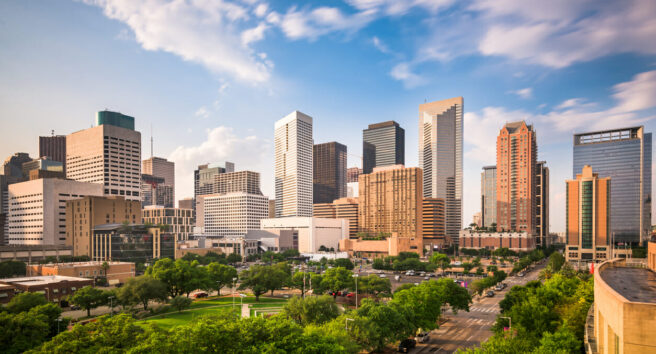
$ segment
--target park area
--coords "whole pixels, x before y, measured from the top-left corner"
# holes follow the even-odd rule
[[[172,308],[165,313],[152,316],[139,321],[140,324],[153,323],[159,327],[167,330],[177,326],[186,324],[199,317],[205,315],[219,314],[231,311],[231,309],[240,313],[241,303],[249,305],[251,316],[266,314],[272,314],[280,312],[287,299],[277,298],[260,297],[259,301],[255,301],[255,297],[249,296],[242,299],[235,297],[234,302],[235,304],[233,308],[233,297],[217,297],[194,301],[189,308],[180,312]]]

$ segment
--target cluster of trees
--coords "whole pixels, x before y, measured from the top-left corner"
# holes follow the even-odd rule
[[[92,323],[75,326],[71,331],[63,332],[51,340],[32,350],[31,353],[72,352],[149,352],[172,353],[176,352],[203,353],[223,352],[240,353],[266,352],[341,353],[357,353],[363,350],[378,350],[393,342],[414,334],[420,328],[427,330],[435,328],[443,305],[448,303],[454,311],[468,310],[471,299],[467,291],[448,279],[423,283],[395,293],[393,299],[386,303],[364,300],[358,309],[341,312],[330,296],[291,299],[280,314],[269,317],[253,317],[240,320],[235,313],[202,316],[187,324],[167,330],[154,325],[137,325],[131,316],[123,314],[112,317],[104,316]]]
[[[436,267],[434,264],[420,261],[419,254],[412,252],[402,252],[397,256],[389,256],[382,258],[377,258],[373,260],[372,267],[375,269],[401,271],[411,270],[418,271],[427,271],[431,272],[435,271]]]
[[[147,275],[163,283],[169,296],[174,299],[176,296],[185,295],[188,297],[191,292],[199,289],[210,291],[214,290],[220,293],[221,289],[227,286],[232,286],[238,276],[236,269],[234,267],[216,262],[209,263],[207,266],[202,266],[197,260],[191,261],[180,259],[174,261],[168,258],[164,258],[159,260],[145,271]]]
[[[5,278],[17,276],[26,276],[26,263],[19,261],[9,260],[0,262],[0,278]]]
[[[508,330],[510,323],[507,319],[499,317],[493,329],[496,333],[479,348],[463,351],[467,353],[514,353],[518,352],[535,353],[573,353],[582,352],[583,346],[584,327],[587,313],[593,301],[593,282],[589,274],[576,272],[567,264],[561,264],[561,269],[543,283],[539,281],[532,281],[523,286],[514,286],[500,303],[502,317],[511,317],[512,329]],[[555,255],[552,259],[555,266],[559,261]]]
[[[64,255],[60,256],[48,256],[38,262],[40,263],[38,264],[60,263],[77,262],[83,262],[90,261],[90,257],[85,255],[81,256],[69,256]]]
[[[249,255],[246,259],[246,261],[253,262],[258,260],[269,263],[282,262],[295,257],[299,257],[300,255],[299,251],[294,249],[289,249],[291,250],[286,250],[282,252],[267,251],[263,253],[259,254],[255,254]]]
[[[506,279],[507,275],[504,271],[493,270],[493,276],[489,276],[481,279],[476,280],[471,283],[469,287],[474,293],[481,294],[484,290],[489,288]]]
[[[218,254],[213,252],[209,252],[202,256],[197,254],[189,253],[185,254],[182,259],[189,262],[197,261],[200,265],[207,265],[211,263],[228,264],[233,264],[238,263],[242,261],[242,256],[236,253],[232,253],[226,256],[225,254]]]
[[[12,298],[6,306],[0,308],[0,347],[3,353],[21,353],[34,347],[39,345],[44,342],[57,335],[60,330],[64,330],[68,324],[68,319],[60,319],[61,312],[61,308],[55,304],[48,302],[42,294],[36,293],[22,293]]]
[[[520,258],[513,266],[512,273],[516,273],[526,268],[532,264],[543,259],[548,256],[553,252],[552,248],[544,250],[536,249],[532,251],[526,255]]]

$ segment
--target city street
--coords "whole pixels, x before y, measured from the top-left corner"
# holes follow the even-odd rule
[[[490,329],[494,323],[500,310],[498,305],[510,288],[515,285],[522,285],[531,280],[536,280],[540,270],[544,267],[546,263],[535,266],[532,271],[527,273],[524,277],[509,277],[504,282],[509,286],[501,292],[495,292],[495,296],[491,298],[483,297],[480,299],[475,299],[473,303],[470,307],[470,312],[460,311],[457,315],[453,315],[449,310],[446,315],[447,322],[442,324],[440,328],[431,332],[429,342],[424,344],[418,344],[414,352],[421,353],[453,353],[458,349],[462,349],[477,346],[482,342],[489,338],[493,333]]]

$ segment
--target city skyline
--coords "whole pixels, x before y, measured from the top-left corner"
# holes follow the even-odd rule
[[[147,27],[157,20],[143,17],[145,8],[124,9],[110,1],[99,1],[95,7],[82,3],[3,3],[0,7],[6,30],[0,40],[9,50],[0,55],[0,72],[6,80],[1,87],[3,125],[13,134],[3,134],[2,157],[21,151],[38,158],[38,136],[65,135],[90,127],[95,112],[107,108],[136,117],[136,130],[142,133],[141,147],[147,146],[152,124],[156,155],[176,162],[177,198],[193,196],[193,170],[198,164],[233,161],[244,169],[261,172],[263,194],[273,198],[273,137],[270,126],[278,119],[296,108],[314,117],[314,142],[338,140],[349,147],[349,167],[359,165],[362,129],[375,122],[394,120],[406,129],[406,167],[417,166],[416,105],[459,95],[468,99],[464,119],[463,224],[480,208],[480,167],[494,164],[494,134],[506,122],[524,119],[537,128],[540,156],[550,166],[551,231],[564,231],[564,214],[558,210],[565,202],[564,180],[572,177],[572,133],[644,125],[647,132],[654,131],[656,79],[653,50],[643,43],[654,35],[643,18],[634,14],[641,2],[628,2],[622,10],[605,3],[591,16],[587,7],[564,4],[552,11],[526,11],[513,1],[503,9],[482,1],[472,1],[469,7],[446,2],[441,8],[409,4],[396,8],[384,3],[365,8],[347,4],[333,5],[341,24],[321,25],[319,5],[292,9],[286,4],[272,3],[267,7],[243,5],[250,20],[239,24],[244,31],[258,26],[258,18],[281,17],[279,24],[265,22],[262,36],[251,37],[243,47],[267,54],[266,59],[238,50],[247,66],[250,58],[268,68],[256,75],[239,74],[241,66],[216,70],[196,52],[186,53],[179,43],[161,43],[158,38],[144,36],[143,28],[126,20],[130,10]],[[483,32],[453,43],[452,49],[437,45],[432,53],[417,47],[402,36],[438,43],[445,38],[433,33],[428,39],[414,32],[401,34],[409,23],[430,22],[437,29],[447,27],[446,9],[458,19],[470,13]],[[635,25],[631,29],[611,28],[613,35],[604,43],[590,44],[584,32],[577,27],[583,19],[605,29],[603,21],[629,17]],[[549,42],[548,50],[523,52],[519,46],[502,45],[497,38],[504,34],[519,36],[520,29],[542,29],[533,46]],[[322,73],[296,72],[299,60],[310,61],[332,49],[336,52],[317,62],[326,66]],[[41,47],[29,45],[47,29],[53,40]],[[299,33],[290,30],[294,13],[307,28]],[[206,29],[194,26],[189,33],[208,39]],[[345,58],[337,64],[331,62],[334,54]],[[38,55],[42,51],[58,52],[58,56]],[[577,35],[574,39],[561,35],[569,30]],[[83,56],[73,46],[90,49]],[[563,23],[556,27],[555,16],[562,16]],[[243,97],[260,102],[256,105],[247,104]],[[171,26],[181,26],[180,21],[171,21]],[[505,17],[516,15],[514,23]]]

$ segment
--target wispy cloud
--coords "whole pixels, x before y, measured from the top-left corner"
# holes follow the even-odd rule
[[[512,93],[523,99],[527,99],[532,98],[533,91],[532,88],[528,87],[530,88],[525,88],[513,91],[510,92]]]
[[[411,68],[409,63],[400,63],[393,67],[390,73],[390,76],[397,80],[402,81],[404,85],[404,87],[409,89],[421,86],[427,83],[427,80],[423,77],[412,72]]]

